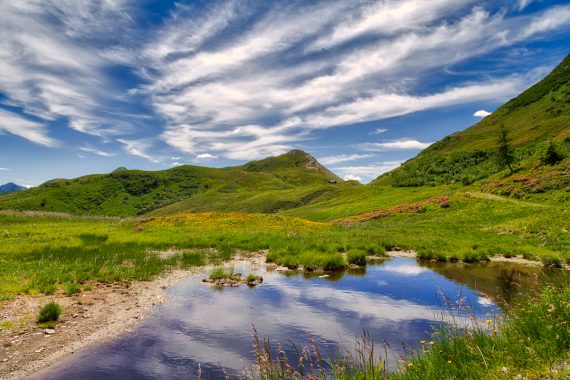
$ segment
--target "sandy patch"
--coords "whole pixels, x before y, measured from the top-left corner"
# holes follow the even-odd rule
[[[93,289],[70,297],[62,294],[47,296],[18,296],[14,300],[0,304],[0,379],[22,379],[71,355],[91,344],[106,341],[133,330],[152,310],[154,305],[162,303],[166,300],[165,288],[213,268],[210,266],[182,270],[175,270],[158,277],[151,281],[126,283],[94,283]],[[63,307],[63,313],[53,333],[48,334],[35,323],[40,307],[51,301],[55,301]],[[260,269],[264,262],[264,253],[251,254],[243,255],[224,265],[247,266]]]

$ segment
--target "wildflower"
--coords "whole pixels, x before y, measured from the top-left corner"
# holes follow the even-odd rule
[[[550,308],[549,308],[546,310],[550,313],[553,313],[555,309],[552,307]]]
[[[453,362],[450,360],[447,361],[449,365],[450,364]]]
[[[491,324],[493,321],[490,319],[489,318],[486,322],[488,323],[486,324]]]
[[[430,345],[434,345],[436,343],[434,341],[430,341],[429,343]]]
[[[423,345],[427,342],[425,340],[421,340],[420,343],[422,345]]]
[[[429,351],[424,349],[423,351],[424,353],[428,353]]]
[[[408,363],[408,367],[412,367],[413,365],[413,363]]]
[[[497,330],[495,329],[493,329],[493,333],[497,333]]]

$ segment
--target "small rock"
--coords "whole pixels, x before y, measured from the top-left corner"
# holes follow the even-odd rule
[[[3,348],[9,348],[14,344],[11,342],[4,342],[2,345]]]
[[[53,329],[45,329],[44,332],[45,334],[50,335],[55,334],[55,330]]]
[[[72,317],[73,318],[75,319],[76,318],[80,315],[78,314],[73,314]]]
[[[39,353],[43,352],[45,348],[41,347],[43,348],[41,348],[37,350],[35,350],[35,353]]]
[[[331,276],[327,274],[319,276],[319,278],[328,278]]]
[[[9,359],[5,358],[0,361],[4,362],[7,362],[8,360]]]

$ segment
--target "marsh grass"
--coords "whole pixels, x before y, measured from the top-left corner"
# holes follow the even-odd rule
[[[242,278],[242,274],[238,272],[235,272],[234,268],[232,267],[227,268],[219,267],[215,268],[210,272],[209,277],[210,280],[222,280],[226,279],[231,280],[239,280]]]
[[[354,351],[343,350],[330,358],[323,358],[315,341],[311,339],[309,345],[299,349],[291,342],[293,355],[287,355],[281,344],[277,342],[272,345],[268,339],[261,339],[254,328],[253,333],[254,339],[253,352],[257,363],[245,372],[248,379],[387,379],[404,380],[447,379],[550,378],[564,379],[570,377],[570,370],[559,364],[569,359],[570,345],[570,289],[567,285],[545,286],[537,299],[524,301],[512,307],[504,318],[493,317],[483,320],[475,318],[469,305],[457,306],[463,303],[461,296],[456,300],[449,300],[442,295],[442,320],[444,324],[434,332],[431,341],[419,341],[419,348],[407,347],[398,370],[389,372],[386,363],[391,350],[387,345],[379,352],[371,336],[366,333],[358,340]]]
[[[361,339],[357,340],[353,353],[346,350],[341,350],[332,358],[324,358],[320,351],[317,342],[311,338],[307,346],[299,347],[290,341],[290,351],[294,353],[289,355],[281,343],[276,343],[274,348],[268,338],[260,338],[254,326],[253,329],[253,353],[255,357],[256,364],[250,368],[244,370],[245,378],[255,380],[318,379],[322,380],[331,379],[345,380],[352,379],[363,379],[378,380],[387,378],[388,373],[381,354],[377,354],[374,342],[368,333],[364,333]]]
[[[366,266],[366,253],[365,251],[353,249],[347,252],[347,260],[349,264],[352,264],[360,266]]]

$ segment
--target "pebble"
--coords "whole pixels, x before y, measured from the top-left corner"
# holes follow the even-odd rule
[[[53,329],[46,329],[45,328],[44,333],[50,335],[55,334],[55,330]]]

